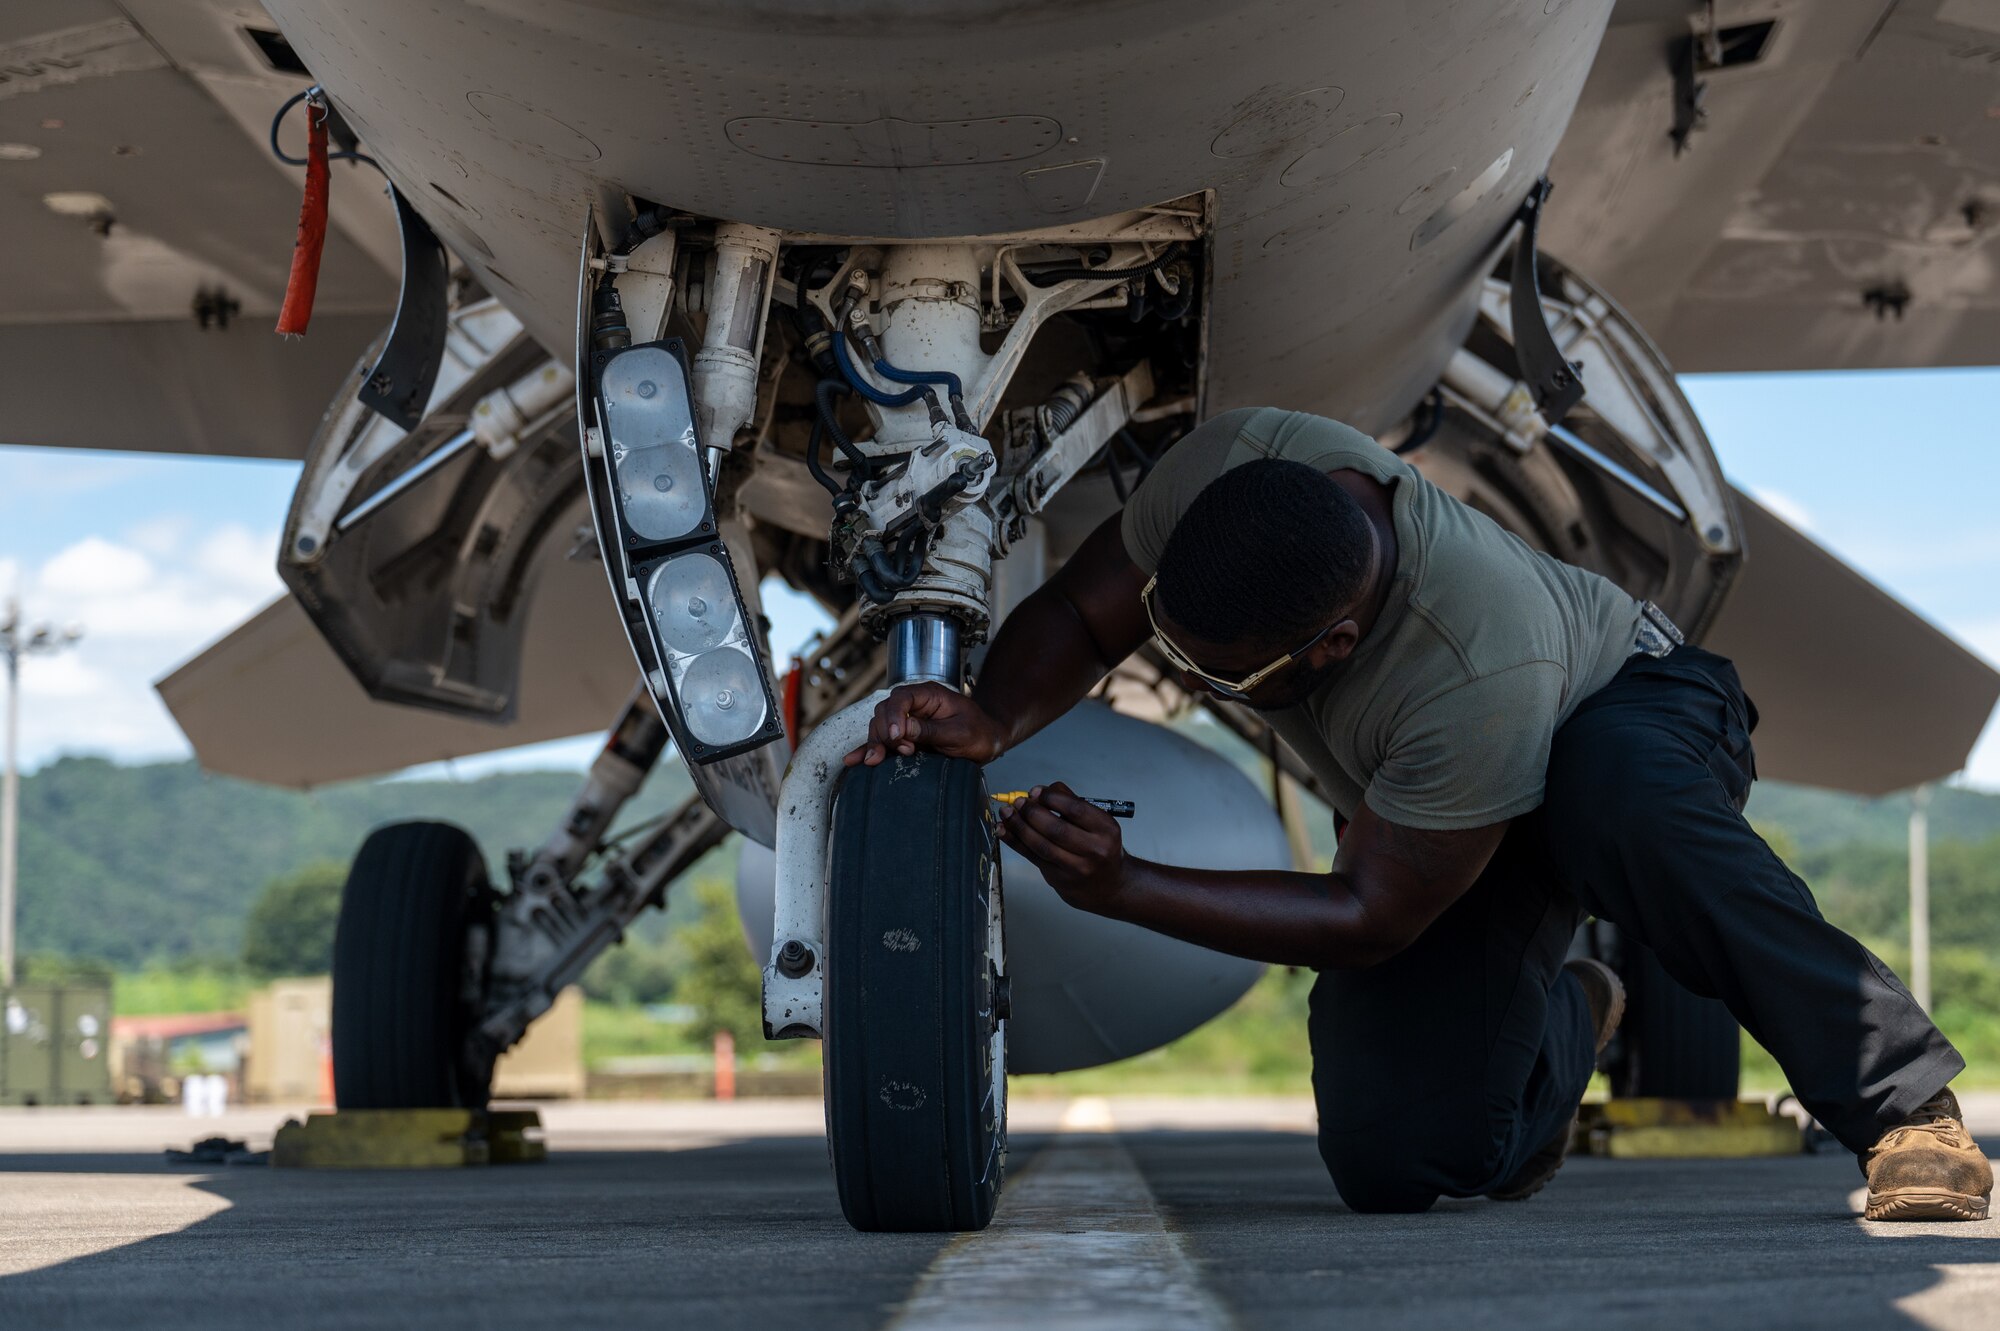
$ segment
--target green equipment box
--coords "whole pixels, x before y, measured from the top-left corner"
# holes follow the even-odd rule
[[[21,984],[0,996],[0,1105],[108,1104],[113,1101],[109,1063],[111,996],[107,985]]]

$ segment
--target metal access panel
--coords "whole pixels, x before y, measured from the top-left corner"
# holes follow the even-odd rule
[[[109,1103],[112,1099],[108,1054],[111,995],[106,985],[30,985],[15,986],[0,1003],[0,1104],[29,1105]]]

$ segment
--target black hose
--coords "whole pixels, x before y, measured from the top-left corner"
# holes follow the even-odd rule
[[[1436,434],[1441,424],[1444,404],[1441,391],[1435,387],[1419,405],[1410,437],[1394,447],[1391,451],[1400,456],[1414,451],[1429,442]]]
[[[279,144],[278,134],[282,121],[291,109],[319,90],[317,85],[293,96],[284,103],[273,117],[269,133],[269,146],[274,155],[283,163],[290,166],[301,167],[308,165],[308,159],[291,157],[284,152]],[[328,153],[328,161],[352,160],[364,163],[381,171],[381,166],[374,158],[364,153],[343,150]]]
[[[1192,270],[1186,270],[1181,274],[1179,290],[1168,301],[1155,305],[1153,311],[1158,318],[1169,323],[1177,322],[1186,316],[1191,310],[1195,294]]]
[[[948,371],[908,371],[891,364],[872,344],[869,348],[873,367],[882,377],[891,381],[908,385],[937,385],[945,387],[957,426],[971,433],[968,414],[964,405],[962,385],[958,375]]]
[[[921,525],[913,525],[901,540],[897,555],[897,569],[906,586],[913,584],[921,573],[929,542],[929,531]]]
[[[828,435],[853,464],[857,475],[865,479],[873,479],[873,468],[870,459],[847,436],[838,423],[835,396],[851,391],[840,380],[827,379],[819,382],[815,394],[818,416]]]
[[[900,559],[895,564],[891,562],[886,551],[879,547],[866,552],[866,558],[870,569],[880,583],[894,590],[901,590],[908,585],[900,565]]]
[[[895,592],[881,586],[879,581],[870,569],[861,569],[856,574],[856,584],[869,599],[878,605],[885,605],[893,600]]]
[[[842,486],[834,480],[820,460],[820,450],[825,438],[824,421],[816,415],[811,432],[805,458],[808,469],[815,480],[833,496],[838,497],[843,491]]]
[[[617,253],[629,254],[646,241],[668,229],[669,219],[659,207],[649,207],[636,213],[622,237]]]
[[[1157,461],[1157,456],[1142,447],[1127,427],[1121,427],[1112,437],[1113,444],[1121,444],[1134,461],[1138,469],[1138,478],[1141,483],[1147,478]]]
[[[1104,460],[1115,494],[1121,506],[1128,502],[1130,495],[1129,489],[1123,477],[1121,465],[1116,456],[1116,442],[1115,437],[1111,445],[1107,447]]]
[[[1071,280],[1106,280],[1139,277],[1151,274],[1180,257],[1184,249],[1183,242],[1171,242],[1154,260],[1122,269],[1090,268],[1080,264],[1066,265],[1045,269],[1026,275],[1032,285],[1044,287]]]
[[[856,585],[876,604],[888,604],[896,594],[914,585],[921,573],[928,542],[928,532],[919,524],[912,524],[897,541],[893,552],[876,543],[863,551],[863,567],[856,570]]]
[[[926,395],[927,388],[919,386],[899,394],[888,393],[868,383],[860,374],[853,363],[845,335],[836,330],[834,337],[833,348],[840,370],[854,390],[870,401],[883,406],[899,406],[910,405]]]

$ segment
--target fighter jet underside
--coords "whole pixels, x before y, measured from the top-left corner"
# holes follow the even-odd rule
[[[484,1],[443,16],[375,0],[190,5],[92,0],[0,16],[0,216],[19,229],[0,313],[8,366],[36,386],[0,396],[0,435],[10,441],[302,457],[277,563],[292,593],[159,685],[209,768],[302,786],[601,727],[611,736],[570,812],[496,893],[464,834],[427,823],[378,830],[356,859],[336,966],[336,1062],[343,1105],[478,1102],[495,1057],[684,868],[733,829],[746,836],[740,897],[764,970],[767,1033],[825,1040],[835,1172],[849,1218],[864,1228],[978,1228],[991,1213],[1005,1159],[1005,1073],[1090,1065],[1163,1044],[1229,1006],[1257,967],[1073,912],[996,844],[978,771],[931,758],[839,780],[880,690],[910,679],[962,685],[983,641],[1198,419],[1272,402],[1347,418],[1533,545],[1607,575],[1737,661],[1766,718],[1757,741],[1764,774],[1874,793],[1955,771],[2000,693],[1995,672],[1731,488],[1672,371],[1968,363],[1993,343],[2000,144],[1981,68],[2000,27],[1969,2],[1923,17],[1871,3],[1636,3],[1077,6],[1062,12],[962,0],[860,15],[802,0],[736,7]],[[1141,804],[1129,847],[1179,864],[1291,864],[1311,774],[1250,712],[1188,697],[1143,653],[1086,706],[987,773],[1077,772]],[[303,344],[269,337],[289,258],[297,175],[264,153],[269,114],[316,79],[348,145],[381,165],[337,164],[319,311]],[[757,590],[771,576],[820,600],[837,625],[788,672],[766,639]],[[638,840],[607,848],[604,831],[671,744],[700,794]],[[1271,760],[1276,797],[1156,722],[1199,706]],[[1622,1052],[1621,1086],[1661,1093],[1733,1094],[1708,1076],[1638,1045]],[[409,1011],[440,1012],[428,1056],[391,1056],[372,1034]],[[389,976],[378,940],[416,927],[437,949]],[[890,883],[949,905],[907,926]],[[941,1083],[882,1070],[941,1048]],[[1711,1055],[1736,1034],[1686,998]],[[286,155],[303,151],[295,117],[270,131]]]

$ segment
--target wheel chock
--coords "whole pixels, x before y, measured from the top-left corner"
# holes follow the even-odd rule
[[[269,1160],[274,1167],[332,1169],[423,1169],[538,1162],[547,1158],[538,1112],[530,1110],[403,1109],[399,1110],[349,1110],[309,1115],[304,1123],[292,1119],[279,1128]]]
[[[1804,1132],[1798,1123],[1757,1101],[1626,1098],[1582,1105],[1579,1115],[1577,1148],[1594,1155],[1620,1159],[1743,1158],[1791,1155],[1805,1151]]]

